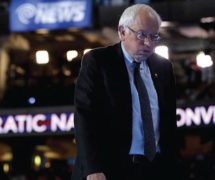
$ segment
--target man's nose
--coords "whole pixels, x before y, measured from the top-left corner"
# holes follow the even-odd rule
[[[144,38],[143,41],[144,45],[149,46],[149,47],[152,45],[152,41],[151,40],[148,36]]]

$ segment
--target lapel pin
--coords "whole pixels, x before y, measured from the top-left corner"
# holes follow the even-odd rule
[[[158,74],[156,73],[154,74],[156,78],[158,78]]]

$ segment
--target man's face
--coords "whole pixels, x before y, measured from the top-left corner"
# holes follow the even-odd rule
[[[153,36],[158,34],[159,28],[158,23],[156,18],[147,15],[145,14],[147,13],[139,11],[141,12],[136,16],[135,21],[131,26],[127,27],[119,27],[120,35],[121,33],[121,38],[120,38],[124,46],[127,51],[135,61],[139,62],[144,59],[147,59],[152,53],[156,44],[157,43],[150,38],[150,37],[154,37]],[[138,39],[137,34],[137,32],[142,32],[148,36],[144,38],[142,40]]]

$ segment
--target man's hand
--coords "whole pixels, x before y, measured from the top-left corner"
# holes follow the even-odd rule
[[[95,174],[91,174],[87,176],[87,180],[107,180],[104,174],[105,173],[93,173]]]

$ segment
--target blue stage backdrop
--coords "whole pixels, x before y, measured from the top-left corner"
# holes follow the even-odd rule
[[[48,29],[52,30],[57,29],[77,28],[86,27],[90,27],[92,20],[92,0],[12,0],[10,6],[10,28],[11,32],[33,31],[40,29]]]

